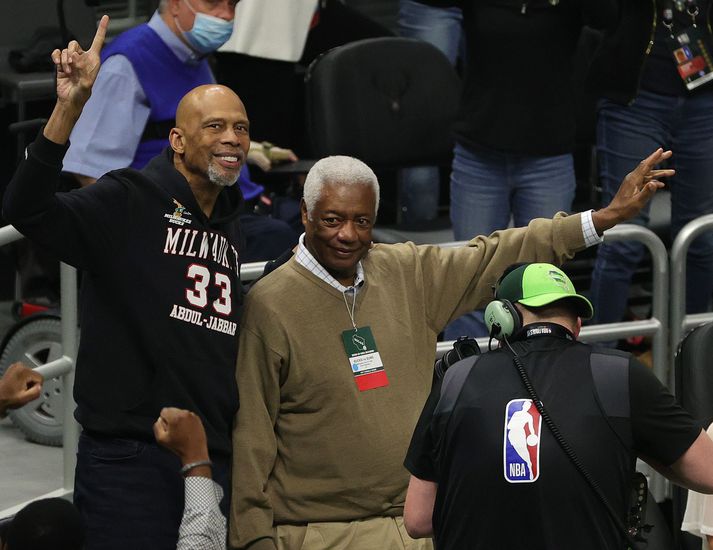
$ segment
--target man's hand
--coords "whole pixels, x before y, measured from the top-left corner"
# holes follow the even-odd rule
[[[659,189],[665,186],[658,178],[669,177],[676,173],[671,169],[655,169],[655,166],[672,156],[672,152],[659,148],[647,158],[642,161],[636,168],[625,177],[616,194],[608,206],[593,213],[592,217],[595,228],[600,235],[606,230],[611,228],[620,223],[635,217]]]
[[[81,110],[91,94],[91,89],[96,79],[100,66],[100,53],[103,46],[110,17],[104,15],[101,19],[89,51],[84,51],[76,40],[72,40],[64,50],[55,49],[50,56],[56,68],[56,89],[58,102],[65,103],[77,110]]]
[[[18,362],[11,365],[5,372],[0,380],[0,416],[4,415],[7,409],[12,409],[20,407],[36,399],[40,396],[43,379],[42,375]]]
[[[51,141],[60,144],[66,143],[73,128],[91,94],[91,90],[97,76],[100,66],[100,53],[103,46],[110,17],[104,15],[101,19],[91,46],[89,50],[84,51],[77,41],[72,40],[64,50],[55,49],[50,56],[56,68],[56,81],[57,101],[54,110],[43,131],[45,137]]]
[[[154,424],[153,429],[156,440],[159,444],[175,453],[181,460],[183,465],[202,461],[209,460],[206,434],[200,418],[192,412],[176,408],[163,408],[158,419]]]

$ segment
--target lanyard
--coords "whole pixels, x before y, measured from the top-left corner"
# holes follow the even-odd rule
[[[358,330],[355,321],[354,313],[355,309],[356,299],[356,287],[349,287],[342,293],[347,311],[349,315],[353,328],[355,332]],[[347,299],[346,295],[350,290],[353,294],[353,300],[350,309]]]
[[[674,17],[674,4],[678,11],[683,11],[684,8],[691,18],[693,27],[696,27],[696,18],[700,11],[696,0],[664,0],[663,17],[663,24],[669,31],[673,39],[674,33],[673,29]]]

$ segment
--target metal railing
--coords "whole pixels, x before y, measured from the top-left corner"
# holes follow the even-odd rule
[[[590,342],[614,339],[634,335],[653,335],[654,373],[665,382],[669,356],[667,352],[668,304],[666,297],[668,286],[668,258],[664,245],[652,231],[636,225],[622,225],[605,232],[605,241],[638,240],[650,250],[653,264],[653,282],[652,315],[650,319],[584,327],[580,335],[581,340]],[[63,438],[64,482],[62,488],[37,498],[72,495],[79,428],[73,416],[75,405],[72,397],[78,328],[77,303],[77,278],[75,269],[65,264],[61,264],[61,307],[62,357],[36,369],[47,378],[63,376],[64,409],[63,413],[64,429]],[[241,279],[245,282],[255,281],[263,272],[266,262],[255,262],[241,265]],[[24,238],[13,226],[0,227],[0,247]],[[439,357],[452,348],[453,341],[437,343],[436,353]],[[655,483],[651,491],[657,499],[663,498],[663,486]],[[26,503],[0,512],[0,518],[18,512]],[[440,244],[444,247],[463,246],[465,241]],[[488,338],[479,338],[478,342],[482,349],[487,349]],[[710,216],[710,226],[713,227],[713,216]]]
[[[648,319],[586,326],[582,328],[579,339],[586,342],[604,341],[638,335],[651,335],[653,339],[653,371],[661,381],[666,382],[668,373],[669,359],[667,352],[668,306],[666,295],[669,285],[668,255],[665,246],[657,236],[650,230],[640,226],[631,224],[622,224],[604,233],[604,241],[609,242],[627,240],[637,240],[647,247],[651,255],[653,268],[652,287],[652,316]],[[439,357],[452,348],[453,340],[437,343],[437,353]],[[481,349],[487,349],[488,338],[477,339]],[[448,243],[449,247],[464,243]]]
[[[687,331],[697,326],[713,320],[713,313],[705,313],[686,315],[685,311],[686,295],[686,261],[689,248],[694,239],[704,232],[713,230],[713,214],[709,214],[691,221],[680,230],[672,246],[670,256],[671,292],[671,306],[669,335],[670,339],[670,360],[672,366],[669,379],[669,387],[673,389],[675,385],[675,375],[673,367],[673,361],[680,342]]]
[[[73,398],[74,372],[78,334],[77,295],[77,277],[75,268],[62,263],[60,267],[61,284],[61,337],[62,357],[34,369],[46,379],[62,377],[63,411],[63,486],[58,489],[36,498],[65,497],[71,495],[73,491],[77,444],[79,435],[79,426],[73,416],[75,406]],[[12,226],[0,227],[0,247],[25,238]],[[23,503],[0,512],[0,519],[14,514],[28,503]]]

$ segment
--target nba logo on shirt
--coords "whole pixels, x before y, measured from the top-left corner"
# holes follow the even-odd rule
[[[539,464],[541,417],[531,399],[515,399],[506,404],[503,448],[504,468],[504,478],[511,483],[530,483],[536,481],[539,476]]]

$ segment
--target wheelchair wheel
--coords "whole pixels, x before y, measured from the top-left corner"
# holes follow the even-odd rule
[[[0,356],[0,376],[11,364],[20,361],[32,369],[62,357],[61,336],[61,321],[56,318],[41,317],[25,323],[10,337]],[[19,409],[9,411],[8,413],[14,424],[24,433],[28,440],[45,445],[62,446],[63,418],[63,403],[64,399],[61,378],[52,378],[44,381],[40,397]]]

